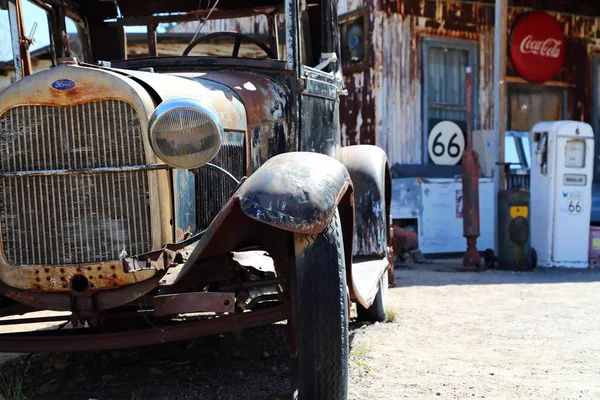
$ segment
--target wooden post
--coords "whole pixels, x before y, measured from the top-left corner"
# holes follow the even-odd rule
[[[495,0],[495,33],[494,56],[494,124],[496,148],[496,163],[494,171],[495,197],[494,217],[495,221],[494,226],[495,248],[498,250],[498,199],[498,195],[499,191],[504,189],[505,185],[505,173],[503,165],[504,161],[504,144],[506,128],[506,104],[507,100],[506,91],[507,39],[507,0]]]

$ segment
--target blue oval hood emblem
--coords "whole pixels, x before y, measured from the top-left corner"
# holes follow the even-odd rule
[[[69,90],[75,87],[76,83],[72,80],[68,79],[61,79],[54,81],[51,85],[53,89],[64,91]]]

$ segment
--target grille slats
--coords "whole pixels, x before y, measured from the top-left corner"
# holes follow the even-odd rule
[[[232,180],[215,171],[204,168],[200,168],[196,177],[196,210],[197,228],[201,230],[206,229],[229,199],[236,185]],[[238,132],[226,132],[226,138],[220,150],[211,162],[223,168],[239,179],[245,174],[245,134]]]
[[[89,175],[0,177],[0,219],[5,257],[10,264],[66,264],[101,261],[118,259],[123,250],[130,256],[151,250],[149,185],[147,172],[137,171]],[[0,169],[4,172],[131,166],[145,164],[141,126],[135,110],[126,102],[111,100],[84,104],[66,108],[34,105],[13,107],[0,116]]]

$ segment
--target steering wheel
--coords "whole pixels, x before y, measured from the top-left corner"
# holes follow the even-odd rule
[[[207,41],[216,37],[231,37],[235,38],[234,46],[232,54],[232,57],[238,57],[240,47],[242,40],[249,41],[257,46],[266,53],[269,58],[273,59],[277,59],[277,56],[272,52],[270,48],[263,43],[247,35],[236,32],[217,32],[204,35],[198,38],[191,42],[183,52],[183,56],[187,56],[194,47],[203,42]]]

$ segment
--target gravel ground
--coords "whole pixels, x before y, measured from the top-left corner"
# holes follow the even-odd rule
[[[434,265],[396,271],[398,287],[391,290],[391,302],[398,315],[398,326],[380,325],[359,330],[354,336],[353,349],[363,348],[361,360],[365,369],[353,369],[351,390],[352,399],[458,399],[477,398],[500,399],[600,399],[600,270],[540,269],[527,273],[492,271],[477,273],[439,272],[448,270],[447,266]]]
[[[396,322],[371,325],[351,324],[350,399],[458,399],[477,398],[502,399],[600,399],[600,270],[539,270],[529,273],[494,271],[478,273],[451,272],[448,264],[418,265],[396,269],[397,287],[390,290],[390,304],[396,315]],[[227,336],[129,350],[94,353],[35,355],[6,362],[2,368],[4,377],[25,370],[25,391],[40,399],[129,399],[288,399],[289,371],[285,324],[276,324],[268,327],[247,331],[239,343]]]

